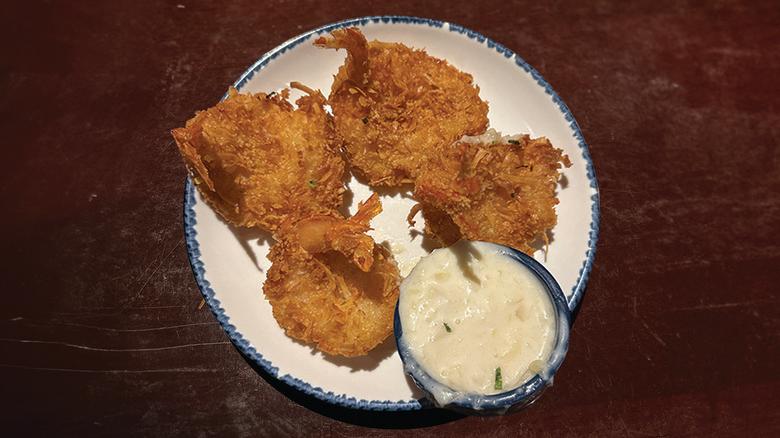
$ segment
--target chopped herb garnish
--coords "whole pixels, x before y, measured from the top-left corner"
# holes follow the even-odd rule
[[[445,322],[443,324],[445,328],[448,333],[451,332],[452,332],[452,330],[449,325]]]
[[[277,93],[274,91],[270,92],[272,93],[267,94],[266,99],[270,99],[274,97]]]
[[[307,183],[309,187],[313,189],[314,188],[316,187],[317,183],[315,180],[309,180]]]
[[[497,390],[501,390],[503,386],[502,381],[502,379],[501,368],[499,367],[495,369],[495,378],[494,389]]]
[[[508,143],[515,145],[519,145],[521,143],[518,140],[510,139],[509,138]]]
[[[363,123],[366,124],[368,123],[368,117],[363,117],[362,120]]]

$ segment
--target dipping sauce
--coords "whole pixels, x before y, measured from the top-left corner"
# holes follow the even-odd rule
[[[437,249],[418,263],[400,286],[399,316],[403,331],[402,338],[415,360],[432,378],[458,392],[489,395],[504,392],[520,386],[542,369],[549,358],[556,339],[556,310],[545,286],[529,268],[500,251],[503,247],[483,242],[461,241],[448,248]],[[446,403],[439,395],[433,394],[440,404]]]

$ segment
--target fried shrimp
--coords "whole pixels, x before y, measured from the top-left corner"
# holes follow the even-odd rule
[[[494,139],[466,138],[451,145],[439,156],[430,162],[416,182],[414,196],[421,204],[426,223],[426,232],[448,244],[460,237],[472,240],[481,240],[507,245],[529,254],[533,252],[535,243],[548,241],[547,233],[557,222],[554,206],[558,203],[555,190],[562,166],[571,166],[568,157],[545,138],[532,139],[528,136],[502,138],[491,129]]]
[[[320,47],[348,50],[346,62],[336,73],[328,101],[333,108],[336,130],[344,140],[347,156],[354,171],[372,186],[396,186],[415,181],[422,163],[436,155],[438,150],[465,135],[475,135],[484,132],[488,124],[488,104],[479,98],[479,88],[473,84],[471,75],[461,72],[443,60],[428,55],[425,51],[412,49],[402,44],[374,41],[368,42],[362,33],[355,28],[334,30],[329,37],[319,37],[314,44]]]
[[[325,99],[321,93],[297,83],[290,86],[308,93],[297,100],[297,110],[288,102],[289,90],[278,93],[241,94],[231,88],[228,99],[207,110],[198,112],[183,128],[173,129],[172,134],[203,198],[228,222],[236,226],[258,227],[274,233],[286,219],[333,212],[341,205],[344,188],[345,162],[340,154],[332,119],[324,110]]]
[[[373,194],[352,218],[344,219],[335,214],[315,215],[294,223],[287,222],[280,228],[278,241],[272,248],[268,257],[272,262],[263,289],[273,309],[273,315],[288,336],[309,344],[328,354],[348,356],[364,355],[387,338],[392,330],[394,309],[399,293],[399,272],[394,260],[385,248],[376,244],[365,232],[369,230],[369,221],[382,210],[378,195]]]

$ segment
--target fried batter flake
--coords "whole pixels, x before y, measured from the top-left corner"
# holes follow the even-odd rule
[[[413,182],[419,173],[420,166],[440,149],[465,135],[474,135],[484,132],[488,124],[488,104],[479,98],[479,88],[473,84],[472,76],[458,70],[443,60],[427,55],[425,51],[412,49],[402,44],[376,41],[368,42],[362,33],[356,28],[334,30],[329,37],[319,37],[314,44],[321,47],[347,50],[347,60],[335,76],[329,99],[334,114],[336,130],[344,140],[348,158],[354,171],[372,186],[395,186]]]
[[[292,83],[291,87],[299,89],[309,94],[297,99],[297,110],[288,102],[289,90],[278,93],[240,94],[231,87],[228,99],[207,110],[198,112],[183,128],[173,129],[172,134],[198,188],[206,201],[230,224],[247,227],[259,227],[274,233],[284,220],[335,211],[341,205],[344,188],[345,163],[339,151],[340,142],[336,140],[332,119],[324,110],[325,99],[322,94],[298,83]]]

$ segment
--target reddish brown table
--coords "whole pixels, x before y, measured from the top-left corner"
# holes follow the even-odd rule
[[[360,427],[408,427],[441,424],[416,430],[421,434],[593,436],[780,436],[780,306],[780,11],[776,2],[712,2],[707,6],[661,1],[584,3],[510,2],[382,2],[229,3],[181,1],[19,2],[4,5],[1,15],[0,101],[3,162],[0,183],[3,304],[0,308],[1,430],[18,435],[316,435],[325,434],[385,436],[395,432]],[[370,14],[409,14],[456,22],[499,41],[520,54],[543,74],[572,109],[589,143],[601,189],[602,222],[597,258],[566,360],[553,386],[536,405],[518,414],[499,418],[459,418],[441,411],[407,414],[369,414],[335,409],[296,393],[281,394],[241,358],[207,309],[198,309],[200,297],[183,248],[182,199],[185,170],[168,133],[198,110],[216,102],[229,84],[264,52],[299,32],[341,19]]]

